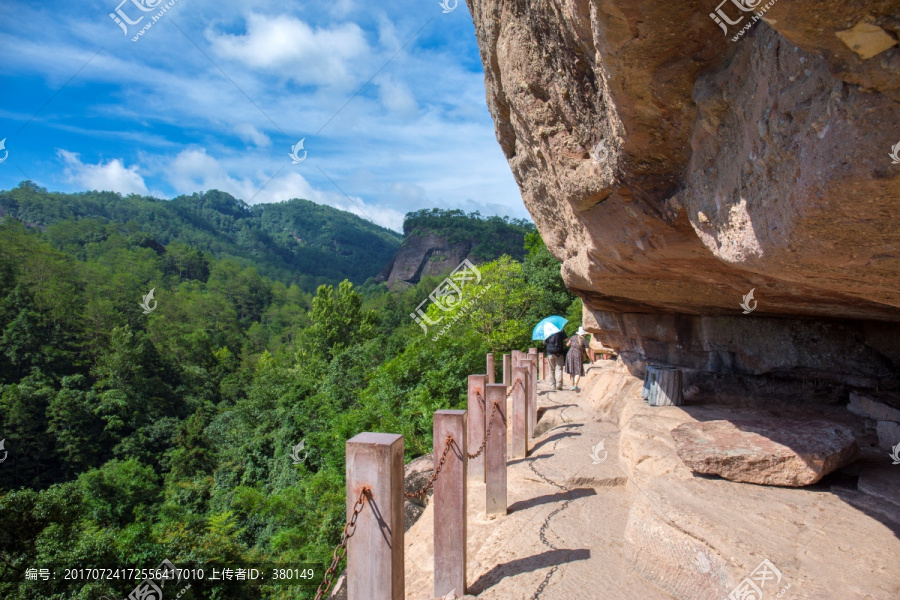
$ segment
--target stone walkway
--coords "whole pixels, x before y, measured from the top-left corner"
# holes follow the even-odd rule
[[[641,381],[624,372],[618,372],[610,360],[591,367],[582,393],[550,391],[539,381],[539,424],[527,458],[508,462],[508,515],[491,519],[484,517],[484,484],[469,485],[468,577],[469,595],[485,600],[722,600],[766,561],[778,569],[778,581],[768,583],[761,600],[900,600],[900,501],[900,466],[892,467],[886,453],[878,452],[812,487],[792,488],[746,484],[694,475],[677,456],[670,430],[690,420],[732,419],[752,414],[770,414],[771,410],[720,405],[709,399],[698,399],[683,407],[649,408],[639,397]],[[430,505],[406,534],[406,599],[431,600],[433,588],[433,513]],[[777,411],[793,418],[842,418],[842,407],[777,407]]]
[[[484,484],[469,486],[468,582],[469,593],[485,600],[589,600],[666,599],[671,597],[633,573],[623,560],[624,530],[632,498],[624,486],[628,478],[618,464],[618,431],[613,425],[596,421],[583,406],[584,395],[570,391],[549,391],[545,382],[539,382],[539,436],[533,440],[528,458],[510,461],[508,469],[508,515],[491,519],[484,517]],[[408,600],[432,599],[433,514],[430,507],[407,533],[406,580]]]

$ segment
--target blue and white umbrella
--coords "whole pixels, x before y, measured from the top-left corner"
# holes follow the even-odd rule
[[[552,335],[561,331],[568,320],[560,316],[550,316],[540,321],[533,330],[532,340],[543,340]]]

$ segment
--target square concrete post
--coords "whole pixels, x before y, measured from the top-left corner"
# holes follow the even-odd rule
[[[510,354],[503,354],[503,383],[508,386],[511,384],[511,358]]]
[[[518,366],[513,369],[512,413],[511,417],[512,427],[512,435],[510,451],[510,458],[515,459],[527,457],[528,443],[527,427],[528,407],[527,385],[529,374],[528,368],[524,366]]]
[[[536,363],[536,357],[532,355],[523,353],[520,357],[520,365],[528,368],[528,373],[526,389],[528,422],[527,430],[529,439],[535,436],[537,408]]]
[[[455,590],[458,597],[466,593],[467,493],[466,473],[467,469],[466,410],[439,410],[434,413],[434,438],[433,447],[435,470],[439,463],[448,435],[453,437],[445,463],[434,485],[434,596],[440,598]]]
[[[467,439],[471,447],[475,450],[479,449],[484,439],[487,415],[485,411],[485,389],[486,375],[468,375],[468,392]],[[475,481],[484,482],[484,464],[485,456],[484,453],[468,462],[468,477]]]
[[[529,431],[530,437],[534,437],[537,424],[537,355],[536,352],[529,355],[529,359],[530,377],[528,389],[529,397]]]
[[[486,358],[487,378],[487,383],[491,384],[495,384],[496,369],[495,371],[494,354],[492,353],[488,353]]]
[[[507,511],[507,427],[506,404],[506,386],[502,384],[486,384],[486,412],[489,417],[495,404],[496,408],[493,419],[493,423],[485,451],[486,487],[486,515],[505,515]]]
[[[370,490],[356,524],[356,528],[347,545],[347,574],[348,600],[404,600],[404,441],[402,435],[381,433],[361,433],[346,442],[346,479],[347,513],[349,520],[362,489],[367,486]]]
[[[530,369],[530,361],[528,361],[525,354],[520,354],[519,359],[514,365],[513,370],[515,373],[515,369],[520,367],[526,369],[529,374],[530,375],[525,377],[523,384],[523,388],[526,400],[526,436],[529,440],[532,436],[531,421],[530,417],[531,409],[530,405],[531,401],[530,386],[531,386]]]
[[[539,351],[538,356],[538,379],[542,381],[547,379],[547,375],[545,365],[544,353]]]

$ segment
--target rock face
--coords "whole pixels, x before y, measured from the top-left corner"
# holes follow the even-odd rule
[[[733,481],[780,486],[799,487],[818,482],[825,475],[853,461],[859,453],[859,448],[851,431],[843,426],[823,421],[807,421],[772,418],[728,421],[722,420],[685,423],[672,430],[678,455],[685,464],[695,472],[705,474],[714,474]]]
[[[421,236],[417,235],[408,237],[392,261],[375,281],[386,281],[387,286],[392,289],[417,283],[424,276],[445,274],[453,269],[469,256],[472,245],[470,241],[450,243],[442,237],[434,234]]]
[[[633,365],[656,361],[721,373],[755,374],[791,372],[866,387],[897,386],[900,361],[900,169],[887,154],[900,139],[900,50],[895,43],[900,31],[895,2],[818,0],[803,4],[776,2],[757,23],[734,3],[606,0],[469,0],[486,76],[487,99],[499,140],[530,212],[550,250],[562,261],[565,283],[584,299],[586,327]],[[719,24],[709,15],[720,8],[735,25]],[[751,289],[754,299],[740,306]],[[743,6],[761,8],[752,0]]]

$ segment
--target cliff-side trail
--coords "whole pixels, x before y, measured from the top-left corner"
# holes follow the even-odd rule
[[[678,458],[670,430],[693,420],[728,419],[729,407],[695,404],[683,407],[649,408],[639,397],[641,382],[610,361],[600,361],[589,370],[582,392],[551,392],[540,382],[538,436],[527,459],[511,460],[508,469],[508,515],[491,519],[484,517],[484,484],[469,484],[468,593],[485,600],[660,600],[671,599],[722,600],[736,588],[762,584],[762,598],[896,600],[900,595],[900,573],[894,566],[900,550],[900,509],[885,498],[857,490],[855,472],[867,473],[866,465],[880,460],[875,455],[811,487],[793,488],[753,485],[694,475]],[[430,504],[406,536],[406,597],[410,600],[432,599],[433,553],[433,512]]]

